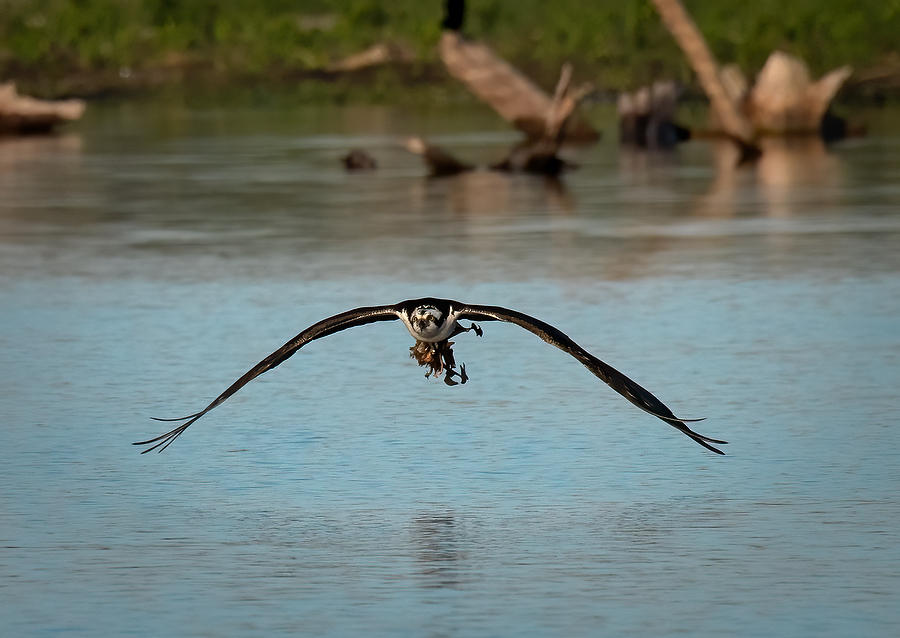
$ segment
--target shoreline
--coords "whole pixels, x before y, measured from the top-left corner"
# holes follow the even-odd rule
[[[89,100],[134,96],[172,91],[184,93],[229,93],[244,90],[296,90],[311,101],[350,103],[434,103],[472,99],[464,87],[448,75],[440,62],[392,63],[350,71],[272,69],[266,72],[253,73],[215,69],[212,63],[186,63],[139,69],[126,68],[39,74],[36,70],[23,70],[0,78],[5,81],[14,81],[22,93],[45,99],[79,98]],[[839,93],[836,103],[875,105],[900,103],[900,61],[856,70]],[[575,74],[597,85],[597,101],[613,101],[622,87],[605,85],[585,71]],[[704,95],[694,79],[685,84],[684,101],[702,100]]]

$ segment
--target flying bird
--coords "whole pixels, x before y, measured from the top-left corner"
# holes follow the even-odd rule
[[[159,421],[184,422],[164,434],[133,444],[150,446],[141,453],[157,450],[161,453],[192,424],[234,394],[254,378],[284,362],[307,343],[356,326],[382,321],[401,320],[417,343],[410,348],[410,357],[427,369],[425,376],[443,377],[448,385],[465,384],[468,379],[464,363],[457,368],[450,339],[464,332],[474,331],[479,337],[484,333],[476,322],[501,321],[516,324],[570,355],[584,365],[587,369],[636,406],[669,424],[702,446],[718,454],[725,454],[711,444],[724,444],[728,443],[702,435],[689,428],[687,423],[703,420],[676,417],[670,409],[651,393],[623,374],[591,354],[554,326],[521,312],[497,306],[472,305],[444,299],[423,298],[404,301],[391,305],[356,308],[319,321],[304,330],[254,366],[199,412],[174,419],[152,418]],[[467,326],[462,325],[463,319],[471,323]]]

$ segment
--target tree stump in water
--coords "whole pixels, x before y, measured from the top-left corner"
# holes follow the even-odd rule
[[[837,92],[852,72],[851,66],[843,66],[828,73],[817,81],[813,82],[806,64],[801,59],[776,50],[770,56],[757,77],[757,81],[744,99],[744,109],[756,130],[768,134],[814,134],[819,132],[823,118]]]
[[[688,59],[711,103],[713,117],[721,131],[754,152],[760,151],[754,140],[761,134],[818,134],[830,103],[851,72],[850,67],[845,66],[831,72],[816,82],[812,82],[806,64],[800,59],[778,51],[772,53],[758,76],[756,84],[748,91],[748,83],[734,66],[720,69],[701,33],[679,0],[652,0],[664,23]]]

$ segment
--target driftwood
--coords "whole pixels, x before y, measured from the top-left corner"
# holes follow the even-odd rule
[[[783,52],[777,51],[772,53],[757,77],[756,83],[751,87],[742,71],[735,65],[727,65],[722,70],[722,78],[729,95],[747,116],[756,132],[761,135],[810,135],[819,134],[825,141],[833,141],[851,135],[860,134],[865,128],[849,127],[844,119],[834,115],[829,110],[830,103],[840,88],[853,71],[847,66],[833,70],[815,82],[811,80],[807,65],[800,59]],[[717,118],[712,116],[711,123],[713,130],[719,130],[721,126]]]
[[[750,88],[742,73],[734,66],[719,68],[699,30],[679,0],[652,0],[663,21],[688,59],[711,103],[713,119],[722,132],[738,141],[748,149],[758,152],[757,137],[764,134],[828,134],[824,128],[835,125],[835,118],[826,118],[830,103],[852,71],[848,65],[832,71],[816,82],[812,82],[806,64],[800,59],[778,51],[772,53],[760,73],[754,86]]]
[[[46,101],[26,96],[18,95],[14,82],[0,83],[0,134],[21,134],[44,133],[52,130],[61,123],[79,119],[83,113],[85,106],[84,101],[75,99],[56,101]]]
[[[733,138],[750,151],[758,150],[755,144],[755,132],[749,121],[740,111],[737,105],[728,93],[720,76],[719,66],[701,33],[679,0],[652,0],[664,23],[686,56],[698,78],[725,133]]]
[[[374,45],[360,52],[351,55],[326,67],[325,71],[334,72],[350,72],[394,62],[411,62],[415,56],[408,48],[398,44],[389,42],[383,42]]]
[[[464,2],[451,0],[446,3],[446,16],[442,24],[444,29],[439,44],[439,54],[449,73],[464,84],[474,95],[494,109],[498,114],[531,137],[538,138],[545,133],[545,117],[552,105],[552,98],[523,74],[501,58],[486,44],[468,40],[460,32],[464,17]],[[592,141],[599,139],[599,133],[583,118],[574,116],[566,133],[569,140]]]
[[[670,148],[690,138],[690,130],[674,122],[679,92],[677,85],[671,81],[658,81],[647,87],[643,87],[632,93],[622,93],[618,96],[617,109],[619,120],[619,133],[620,143],[648,149]]]
[[[784,134],[801,133],[817,133],[821,128],[821,123],[830,104],[842,85],[852,73],[851,67],[844,66],[830,72],[815,82],[811,81],[807,65],[800,59],[780,51],[772,53],[757,77],[756,82],[745,98],[744,107],[757,132]]]
[[[568,166],[567,162],[558,156],[558,152],[565,139],[567,124],[574,113],[579,102],[594,89],[590,84],[585,84],[573,89],[571,85],[572,75],[572,66],[567,63],[562,68],[553,97],[545,114],[543,132],[537,140],[527,140],[513,148],[505,159],[491,166],[495,170],[518,171],[555,176]]]
[[[592,91],[592,87],[586,84],[573,89],[571,85],[572,71],[571,65],[567,64],[562,68],[555,92],[544,115],[542,130],[540,137],[527,139],[514,147],[504,159],[491,165],[490,170],[513,172],[523,172],[554,176],[558,175],[569,164],[557,154],[564,140],[566,126],[581,99]],[[432,176],[446,176],[474,170],[475,166],[458,159],[444,149],[430,144],[420,138],[416,137],[408,139],[405,145],[409,151],[422,156],[429,168]]]

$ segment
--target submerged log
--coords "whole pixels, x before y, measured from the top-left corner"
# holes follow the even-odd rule
[[[349,153],[341,158],[341,160],[346,170],[351,171],[373,170],[377,168],[377,162],[369,153],[361,149],[352,149]]]
[[[491,171],[506,172],[524,172],[554,177],[571,164],[555,154],[541,150],[535,151],[534,142],[525,141],[513,147],[504,159],[488,166]],[[428,168],[430,177],[447,177],[478,170],[477,166],[461,160],[442,147],[430,143],[419,137],[411,137],[405,141],[404,146],[410,152],[421,156]]]
[[[45,133],[51,131],[57,126],[62,123],[79,119],[83,114],[85,107],[84,101],[75,99],[56,101],[47,101],[19,95],[13,82],[0,84],[0,134],[22,134]]]
[[[420,137],[410,137],[405,142],[404,146],[409,152],[422,156],[423,160],[429,168],[430,175],[435,177],[455,175],[476,169],[474,165],[461,161],[444,149],[428,143]]]

